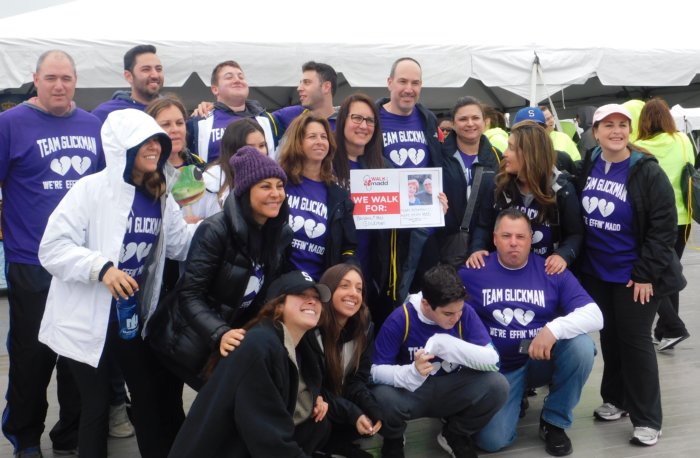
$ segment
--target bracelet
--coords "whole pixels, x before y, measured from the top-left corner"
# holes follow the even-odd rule
[[[109,261],[102,267],[102,268],[99,273],[98,277],[98,281],[100,281],[101,282],[108,269],[114,266],[113,262]]]

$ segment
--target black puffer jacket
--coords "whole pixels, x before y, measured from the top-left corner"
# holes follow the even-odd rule
[[[291,228],[287,225],[288,211],[286,199],[278,217],[267,222],[280,225],[274,240],[262,240],[261,243],[270,243],[276,246],[274,259],[264,267],[264,282],[253,303],[244,309],[239,307],[252,274],[253,262],[249,254],[248,244],[250,227],[243,214],[238,200],[231,194],[225,202],[223,212],[214,215],[202,222],[195,233],[190,248],[186,269],[175,292],[164,299],[157,317],[153,320],[155,329],[151,331],[151,344],[158,354],[165,357],[165,363],[186,382],[195,388],[202,384],[197,376],[211,354],[218,347],[222,335],[232,328],[239,328],[256,314],[265,297],[267,286],[280,272],[283,254],[293,238]]]
[[[653,283],[655,297],[660,297],[683,290],[687,283],[682,273],[682,266],[674,250],[677,228],[677,216],[673,189],[667,177],[653,156],[644,154],[632,150],[626,186],[632,209],[633,228],[638,254],[638,258],[633,267],[631,278],[635,283]],[[591,172],[596,159],[601,155],[601,148],[597,147],[584,155],[577,178],[577,190],[581,193]]]

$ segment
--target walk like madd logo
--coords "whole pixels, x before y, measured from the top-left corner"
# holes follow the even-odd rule
[[[379,187],[384,187],[389,186],[389,181],[388,177],[382,176],[377,176],[365,175],[363,178],[363,183],[367,191],[375,190]]]

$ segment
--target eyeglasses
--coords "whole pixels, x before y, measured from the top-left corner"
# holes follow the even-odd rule
[[[354,124],[360,125],[364,121],[366,122],[367,126],[374,126],[376,122],[376,120],[372,117],[365,117],[358,114],[350,114],[349,116],[351,120]]]

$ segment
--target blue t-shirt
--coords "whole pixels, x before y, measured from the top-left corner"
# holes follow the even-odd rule
[[[2,225],[3,229],[5,256],[8,262],[39,265],[38,248],[49,217],[60,201],[77,180],[105,168],[100,135],[101,123],[97,118],[81,109],[75,109],[69,115],[61,117],[54,116],[25,103],[0,114],[0,179],[3,195]]]
[[[463,312],[457,325],[450,329],[445,329],[435,324],[430,324],[422,322],[413,303],[407,302],[405,307],[397,307],[384,322],[375,341],[375,349],[372,359],[373,364],[382,365],[405,365],[413,362],[416,351],[424,347],[429,338],[436,334],[447,334],[476,345],[483,346],[489,344],[491,340],[479,318],[470,305],[465,302]],[[445,362],[436,356],[431,362],[442,365],[436,375],[442,375],[452,371],[456,368],[450,363]],[[420,295],[414,295],[408,299],[417,302],[419,307]],[[408,312],[408,333],[406,333],[406,312]]]
[[[569,270],[560,274],[546,275],[543,258],[530,252],[526,266],[516,270],[507,269],[500,264],[497,253],[493,252],[486,259],[485,267],[478,269],[461,268],[459,274],[469,294],[468,300],[486,327],[500,356],[501,364],[501,372],[509,372],[519,368],[527,362],[528,354],[519,354],[519,344],[522,339],[533,339],[545,324],[560,316],[564,316],[581,306],[594,302]]]
[[[312,180],[302,176],[302,182],[297,185],[288,182],[286,191],[289,207],[289,224],[294,232],[290,261],[295,269],[305,271],[317,282],[324,270],[324,259],[326,247],[328,215],[327,203],[328,199],[328,189],[325,183]]]
[[[381,106],[380,111],[380,117],[383,139],[383,154],[397,168],[410,168],[427,167],[430,162],[430,154],[425,133],[425,124],[417,108],[409,116],[394,115]]]
[[[582,211],[585,229],[586,245],[583,255],[581,268],[583,272],[605,281],[625,284],[630,280],[633,266],[638,258],[634,233],[632,229],[633,220],[632,207],[627,198],[626,181],[630,163],[629,158],[619,163],[610,163],[610,167],[606,174],[606,162],[599,156],[595,162],[581,194]]]

